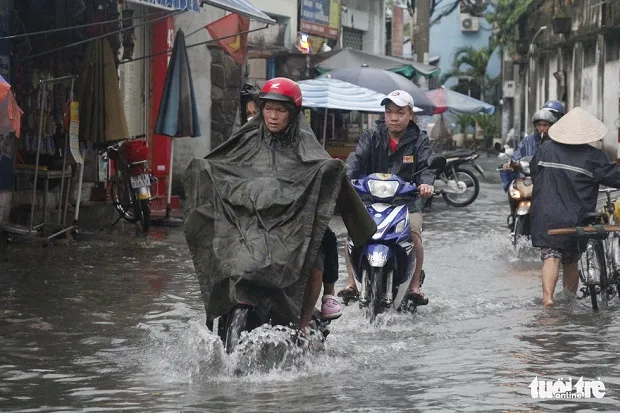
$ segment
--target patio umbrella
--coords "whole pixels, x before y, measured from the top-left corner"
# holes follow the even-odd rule
[[[381,93],[386,95],[395,90],[402,90],[408,92],[413,98],[415,105],[422,110],[421,115],[433,115],[435,111],[435,106],[426,95],[423,90],[411,81],[402,76],[387,70],[374,68],[363,65],[363,66],[344,69],[334,70],[323,76],[337,79]]]
[[[90,43],[86,51],[80,75],[76,85],[76,91],[77,99],[80,104],[80,136],[83,140],[90,141],[103,146],[109,141],[126,139],[129,135],[114,57],[114,53],[107,39],[100,39]]]
[[[23,112],[19,107],[16,102],[9,83],[0,75],[0,135],[7,135],[13,131],[18,138],[20,134],[21,116]],[[0,154],[4,153],[3,148],[0,148]]]
[[[190,66],[185,43],[185,37],[182,30],[178,30],[176,34],[170,62],[168,68],[154,134],[172,137],[170,156],[169,171],[167,186],[167,206],[165,219],[170,218],[171,206],[171,196],[172,168],[174,153],[174,137],[197,137],[201,134]]]
[[[443,87],[426,92],[427,95],[436,106],[435,113],[437,114],[441,114],[449,110],[454,113],[461,114],[473,114],[482,112],[491,115],[495,112],[495,106],[489,104],[471,97]]]

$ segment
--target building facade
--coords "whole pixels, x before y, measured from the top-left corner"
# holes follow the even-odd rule
[[[440,68],[442,75],[452,70],[456,49],[466,46],[471,46],[477,49],[487,46],[492,33],[489,23],[483,18],[472,15],[457,7],[453,12],[441,19],[430,27],[429,59],[429,63]],[[491,58],[487,67],[487,75],[492,78],[501,75],[501,55],[498,50]],[[413,58],[413,52],[410,38],[406,38],[403,50],[403,57],[409,59]],[[458,78],[449,78],[443,86],[451,87],[457,84]],[[410,18],[405,10],[405,19]],[[441,9],[436,12],[441,14]]]
[[[620,94],[620,3],[591,0],[570,0],[563,2],[544,0],[534,5],[539,9],[525,15],[516,54],[505,61],[513,69],[504,73],[504,100],[512,101],[512,110],[507,116],[516,130],[521,132],[531,130],[530,116],[548,100],[555,99],[562,101],[568,110],[576,106],[581,106],[596,116],[610,129],[602,146],[612,159],[618,159],[619,142]],[[513,84],[515,92],[510,92]]]

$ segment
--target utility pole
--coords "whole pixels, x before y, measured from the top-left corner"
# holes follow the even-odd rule
[[[413,49],[418,62],[428,64],[428,58],[430,38],[430,5],[431,0],[416,0],[414,12],[412,19],[412,28],[411,33],[413,34],[412,39]],[[420,87],[424,90],[428,90],[428,85],[426,79],[422,77],[420,80]]]

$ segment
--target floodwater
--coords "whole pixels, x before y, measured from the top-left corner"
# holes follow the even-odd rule
[[[47,247],[13,245],[10,263],[0,263],[0,412],[88,411],[175,411],[278,412],[529,411],[618,411],[620,398],[620,299],[615,298],[609,308],[594,314],[587,300],[577,300],[558,293],[555,309],[542,309],[538,251],[527,248],[517,257],[504,224],[508,207],[499,185],[483,183],[479,199],[468,208],[455,209],[436,199],[432,213],[426,215],[424,229],[427,279],[424,288],[431,302],[413,315],[382,314],[375,325],[370,325],[357,305],[347,307],[344,315],[332,325],[325,352],[314,357],[291,354],[275,369],[256,369],[239,376],[233,374],[242,361],[224,355],[220,342],[204,325],[204,310],[193,268],[181,230],[154,228],[148,237],[137,236],[131,226],[100,234],[99,240]],[[533,379],[571,380],[574,384],[582,375],[584,380],[600,380],[605,386],[604,398],[545,400],[533,399],[529,386]],[[336,217],[332,226],[343,240],[345,230]],[[345,286],[344,261],[338,287]]]

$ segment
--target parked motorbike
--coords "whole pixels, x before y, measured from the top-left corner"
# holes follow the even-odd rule
[[[512,170],[517,173],[516,178],[511,182],[508,191],[511,203],[515,203],[514,213],[510,214],[507,219],[508,227],[512,229],[513,245],[517,247],[519,238],[523,236],[530,237],[530,223],[531,219],[530,214],[532,191],[533,191],[532,179],[530,175],[530,164],[532,156],[520,158],[518,167]],[[500,165],[499,171],[503,170]]]
[[[395,201],[399,198],[411,196],[419,190],[415,184],[406,182],[396,175],[388,174],[372,174],[364,178],[353,180],[352,184],[364,202],[368,201],[367,210],[377,225],[377,231],[370,241],[358,248],[349,241],[348,246],[359,295],[360,307],[365,308],[367,317],[371,322],[381,313],[393,307],[400,311],[416,311],[417,301],[404,300],[412,278],[412,269],[415,264],[414,244],[411,238],[409,215],[407,205],[395,206]],[[440,156],[429,159],[427,168],[437,169],[444,167],[446,160]],[[422,283],[424,278],[424,272],[422,272]]]
[[[463,149],[457,151],[442,153],[441,155],[446,158],[446,164],[441,168],[437,168],[436,172],[435,189],[436,196],[441,195],[448,205],[459,207],[464,207],[469,205],[474,202],[479,194],[480,186],[478,179],[471,170],[460,167],[467,164],[472,165],[477,172],[483,177],[485,177],[483,168],[474,162],[479,156],[477,150]]]
[[[106,161],[113,160],[115,173],[111,183],[111,193],[113,203],[121,217],[132,223],[139,222],[145,231],[149,231],[151,220],[151,185],[157,181],[148,165],[148,146],[145,140],[146,135],[138,135],[106,148]]]

